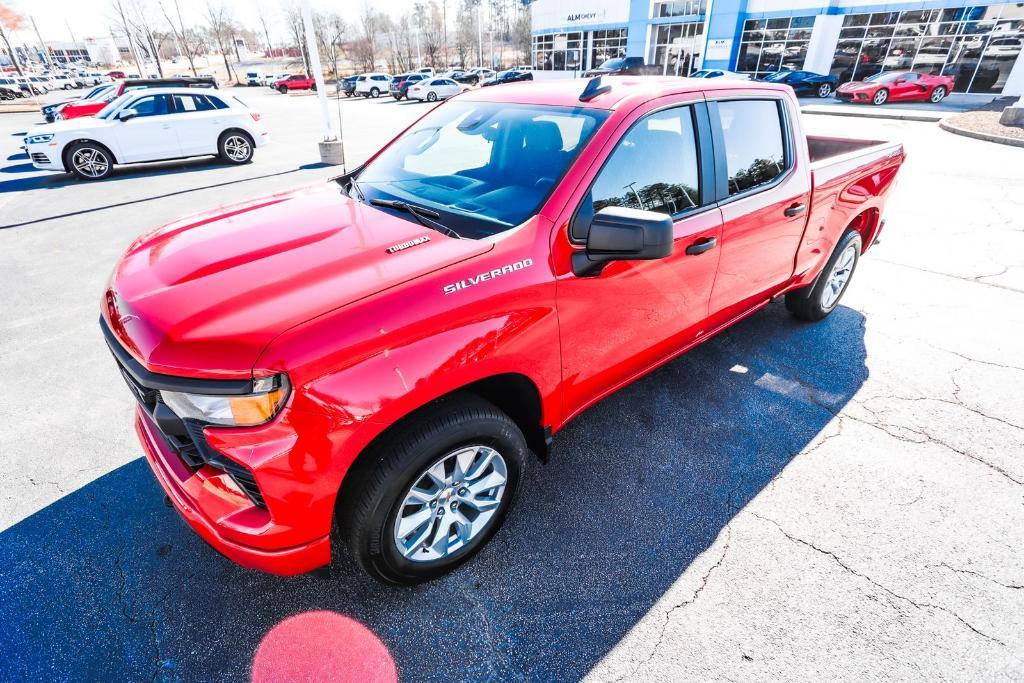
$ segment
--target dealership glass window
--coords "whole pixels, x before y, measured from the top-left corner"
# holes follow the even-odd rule
[[[584,33],[580,32],[534,35],[532,39],[532,64],[536,70],[577,70],[582,69],[583,43]]]
[[[595,212],[609,206],[626,207],[674,215],[696,207],[700,204],[696,138],[691,107],[678,107],[651,114],[632,127],[620,141],[597,177],[591,191]]]
[[[605,60],[626,56],[626,46],[628,34],[627,29],[615,29],[611,30],[601,30],[591,32],[591,56],[589,68],[599,67]]]
[[[740,72],[752,73],[759,77],[784,69],[799,69],[803,67],[814,22],[815,16],[801,16],[773,19],[747,20],[744,24],[738,56],[736,70]]]
[[[704,15],[706,11],[707,0],[673,0],[675,1],[658,2],[654,2],[652,16],[656,18],[661,17],[670,17],[700,15]]]
[[[650,62],[658,66],[661,73],[665,75],[686,76],[699,69],[700,55],[704,43],[702,39],[703,29],[703,22],[689,22],[677,24],[663,24],[652,27],[653,32],[652,51]]]
[[[846,15],[830,71],[842,81],[860,80],[887,70],[911,70],[954,76],[954,91],[980,93],[1000,93],[1024,44],[1024,6],[1018,3],[1003,3],[996,5],[851,15]]]

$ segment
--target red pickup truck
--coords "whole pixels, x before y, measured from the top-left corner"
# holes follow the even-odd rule
[[[246,566],[286,575],[329,565],[332,552],[347,547],[363,569],[384,582],[415,583],[441,575],[475,554],[500,526],[535,455],[544,460],[552,436],[588,406],[782,296],[796,318],[820,321],[836,308],[862,254],[880,234],[883,207],[904,157],[900,144],[804,136],[792,89],[763,83],[626,77],[579,82],[535,82],[469,92],[431,110],[359,168],[322,186],[277,194],[185,218],[136,239],[116,265],[104,295],[100,322],[108,344],[137,401],[136,428],[150,464],[171,502],[195,530],[221,553]]]
[[[280,93],[285,94],[290,90],[316,90],[316,83],[315,79],[309,76],[298,74],[293,74],[274,82],[271,87],[279,91]]]

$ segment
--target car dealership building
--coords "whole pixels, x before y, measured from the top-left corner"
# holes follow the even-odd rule
[[[881,3],[868,0],[535,0],[532,4],[532,64],[537,70],[572,74],[597,66],[607,59],[621,56],[642,57],[664,74],[686,75],[700,68],[733,70],[759,76],[785,68],[836,74],[842,80],[859,80],[883,71],[911,70],[955,76],[957,92],[1024,95],[1024,2],[965,3],[961,0],[936,0]]]

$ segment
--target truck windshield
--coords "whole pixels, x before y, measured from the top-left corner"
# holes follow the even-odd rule
[[[434,109],[362,170],[356,181],[365,200],[397,200],[438,212],[440,222],[463,237],[484,238],[518,225],[533,216],[591,136],[608,115],[605,111],[585,108],[454,101]]]

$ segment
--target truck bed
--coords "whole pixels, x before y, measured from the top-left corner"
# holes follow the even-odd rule
[[[808,135],[807,141],[812,173],[816,187],[824,185],[842,175],[853,174],[861,168],[869,166],[886,157],[902,154],[902,144],[875,140],[866,140]]]

